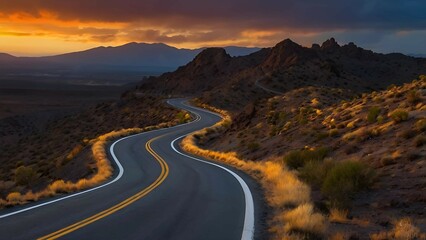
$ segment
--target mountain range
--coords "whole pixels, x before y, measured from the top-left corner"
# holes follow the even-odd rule
[[[182,65],[186,64],[205,48],[193,49],[180,49],[161,43],[152,43],[154,44],[132,42],[121,46],[113,47],[99,47],[83,51],[69,53],[52,56],[38,57],[17,57],[4,53],[0,53],[0,69],[64,69],[73,70],[108,69],[161,72],[173,70]],[[259,50],[259,48],[251,48],[230,46],[225,48],[228,53],[233,56],[237,56],[246,55]]]

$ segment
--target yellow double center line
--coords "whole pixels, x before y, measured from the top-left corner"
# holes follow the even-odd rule
[[[94,222],[114,213],[122,209],[140,199],[149,193],[154,189],[160,185],[166,178],[169,172],[168,164],[151,148],[151,143],[156,140],[163,136],[159,136],[148,141],[145,146],[147,150],[159,163],[161,167],[161,173],[157,179],[150,185],[146,188],[139,192],[116,205],[112,207],[83,220],[64,228],[57,231],[48,235],[38,238],[38,240],[47,240],[56,239],[79,229]]]

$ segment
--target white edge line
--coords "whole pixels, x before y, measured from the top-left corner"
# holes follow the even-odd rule
[[[9,213],[2,215],[0,215],[0,219],[6,218],[14,215],[32,210],[38,208],[58,202],[71,198],[84,194],[103,188],[117,181],[122,177],[124,173],[124,169],[114,152],[114,146],[119,142],[126,139],[138,136],[144,134],[160,131],[166,129],[171,129],[200,121],[200,116],[196,114],[197,118],[193,121],[183,124],[178,125],[168,128],[163,128],[146,132],[136,134],[124,137],[115,141],[110,147],[110,152],[115,162],[119,169],[118,175],[112,180],[102,185],[79,192],[69,195],[53,200],[29,207]],[[168,100],[167,103],[171,105]]]
[[[254,229],[254,207],[253,198],[250,190],[248,186],[245,182],[240,176],[228,169],[220,165],[216,164],[193,157],[180,152],[174,147],[174,142],[188,135],[184,135],[177,138],[171,142],[171,146],[173,150],[179,154],[194,160],[198,161],[215,166],[222,169],[226,171],[236,178],[240,184],[243,190],[245,198],[245,214],[243,230],[242,235],[242,240],[249,240],[253,239]],[[116,178],[102,185],[80,192],[76,193],[57,199],[26,208],[6,214],[0,215],[0,219],[28,211],[48,205],[68,199],[74,197],[105,187],[117,181],[122,177],[124,173],[124,169],[116,156],[114,152],[114,146],[119,142],[123,140],[144,134],[160,131],[165,129],[169,129],[179,127],[200,121],[201,117],[197,114],[193,112],[196,116],[195,120],[191,122],[179,125],[173,127],[160,129],[147,132],[140,133],[129,136],[116,140],[110,147],[110,152],[113,158],[119,169],[119,172]],[[208,111],[201,108],[191,106],[183,104],[189,108],[195,109],[215,115],[221,117],[219,114]],[[167,103],[171,105],[169,101],[168,99]]]
[[[229,173],[235,178],[237,179],[243,190],[245,199],[245,214],[243,230],[241,240],[252,240],[254,236],[254,203],[252,194],[249,187],[246,183],[239,175],[232,171],[220,165],[191,156],[183,153],[179,151],[175,148],[174,143],[178,140],[188,135],[186,134],[175,139],[171,142],[171,146],[174,151],[179,154],[188,158],[214,166],[224,170]],[[203,109],[197,108],[196,109],[212,114],[212,112],[207,111]],[[202,119],[198,114],[194,113],[198,118]],[[191,108],[196,108],[194,107],[183,104],[184,105]],[[216,116],[221,116],[215,113],[214,113]]]

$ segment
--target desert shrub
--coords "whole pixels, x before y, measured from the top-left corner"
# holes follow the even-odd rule
[[[21,202],[22,201],[22,197],[21,193],[17,192],[12,192],[8,194],[6,198],[7,201],[12,204],[17,204]]]
[[[73,184],[68,182],[66,182],[63,180],[56,180],[47,187],[52,191],[56,193],[66,193],[70,192],[75,189],[71,188],[73,187]]]
[[[299,180],[295,174],[284,167],[280,164],[275,162],[265,162],[264,164],[249,166],[253,164],[247,164],[248,169],[253,168],[255,169],[258,168],[263,176],[262,181],[261,181],[268,191],[267,200],[271,206],[280,208],[285,207],[293,207],[310,201],[310,188],[306,184]]]
[[[416,121],[415,125],[415,129],[420,132],[422,132],[426,131],[426,119],[424,118],[422,119],[418,119],[420,120]]]
[[[189,115],[186,111],[182,111],[178,113],[176,117],[178,119],[179,123],[183,123],[188,122],[191,118],[190,113]]]
[[[330,170],[335,164],[334,160],[328,159],[327,159],[322,162],[320,161],[311,161],[307,162],[304,166],[299,169],[299,175],[301,179],[312,185],[314,185],[320,187],[322,184],[325,178]]]
[[[413,105],[418,103],[419,101],[420,103],[421,98],[419,92],[415,90],[412,90],[407,93],[407,100],[410,104],[414,104]]]
[[[415,139],[415,141],[414,139],[415,145],[416,147],[420,147],[426,144],[426,136],[424,135],[418,135]]]
[[[374,174],[372,170],[366,165],[358,161],[343,161],[335,165],[331,170],[330,170],[325,178],[321,188],[321,192],[331,201],[332,205],[340,207],[346,207],[350,203],[350,199],[354,196],[354,194],[360,191],[368,188],[372,183]]]
[[[373,101],[378,103],[383,102],[384,99],[380,96],[375,96],[373,99]]]
[[[420,229],[413,225],[412,220],[408,218],[404,218],[396,222],[395,226],[393,230],[393,234],[395,239],[407,240],[416,239],[418,238],[420,234]]]
[[[315,235],[320,236],[324,235],[327,228],[325,217],[318,213],[315,213],[311,204],[302,204],[296,208],[284,214],[283,218],[286,223],[285,228],[286,232],[294,232],[309,233]]]
[[[347,141],[351,141],[355,140],[357,142],[361,142],[365,140],[369,137],[370,137],[369,133],[369,129],[366,128],[366,127],[362,127],[355,130],[356,131],[349,132],[345,134],[342,136],[343,140]]]
[[[380,112],[380,108],[375,106],[373,107],[371,107],[368,112],[367,118],[368,122],[373,123],[377,121],[377,117],[379,116]]]
[[[284,111],[269,111],[266,117],[267,118],[267,122],[272,125],[276,125],[282,122],[286,119],[287,115]]]
[[[346,126],[347,128],[351,128],[351,129],[356,127],[357,120],[356,120],[349,122]]]
[[[320,161],[324,159],[330,151],[329,148],[325,147],[321,147],[311,150],[312,149],[295,150],[290,152],[286,155],[283,158],[283,162],[289,167],[295,169],[304,166],[306,162],[311,161]]]
[[[395,110],[389,113],[389,117],[391,117],[392,118],[394,122],[398,123],[404,121],[408,119],[408,112],[402,109],[395,109]]]
[[[25,185],[27,186],[31,184],[37,177],[37,173],[31,167],[27,166],[19,166],[15,171],[15,183],[18,185]]]
[[[366,132],[367,138],[371,138],[379,136],[381,132],[380,133],[380,129],[376,128],[369,128],[371,129],[367,129]]]
[[[396,240],[407,240],[422,239],[426,239],[426,234],[422,233],[421,233],[419,228],[415,226],[410,218],[404,218],[399,220],[394,223],[394,228],[389,231],[384,231],[370,235],[370,239],[375,240],[393,239]]]

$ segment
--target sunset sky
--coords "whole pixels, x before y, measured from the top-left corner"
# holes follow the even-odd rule
[[[0,52],[5,52],[19,56],[30,56],[49,55],[86,49],[98,46],[114,46],[132,42],[162,42],[176,47],[193,48],[204,46],[225,46],[229,45],[262,47],[271,46],[287,37],[303,45],[309,46],[315,42],[320,42],[333,36],[341,43],[354,42],[362,47],[381,52],[426,53],[426,0],[327,0],[323,1],[311,0],[214,0],[55,0],[0,0]]]

